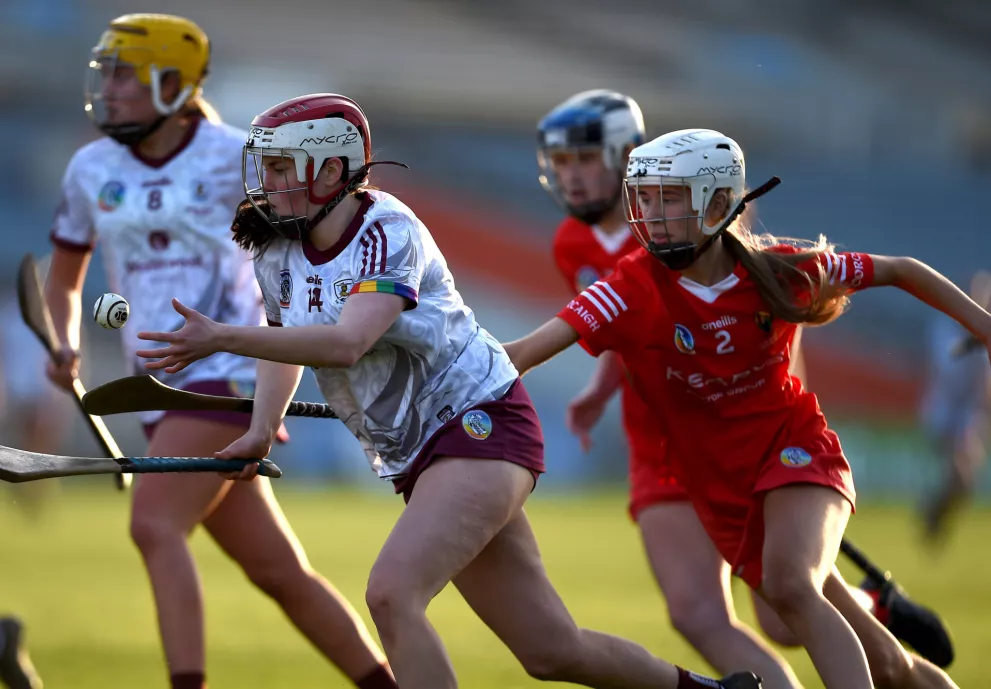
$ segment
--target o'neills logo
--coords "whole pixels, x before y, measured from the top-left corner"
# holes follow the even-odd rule
[[[721,329],[737,323],[737,319],[734,316],[724,315],[717,320],[703,324],[702,329],[706,331]]]

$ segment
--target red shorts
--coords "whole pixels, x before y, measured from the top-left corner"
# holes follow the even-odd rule
[[[150,440],[159,423],[166,418],[173,417],[192,417],[217,421],[246,428],[250,427],[251,414],[238,412],[190,410],[174,410],[166,412],[157,422],[144,424],[143,428],[147,439]],[[181,389],[188,392],[227,397],[242,397],[253,396],[255,383],[217,380],[210,380],[191,383]]]
[[[535,485],[538,475],[545,472],[543,435],[539,420],[530,397],[521,380],[517,379],[501,399],[479,404],[450,419],[431,436],[411,464],[409,473],[394,481],[395,493],[402,493],[405,501],[409,502],[418,476],[434,461],[443,457],[454,457],[503,460],[525,467],[531,471]]]
[[[624,428],[629,446],[629,500],[628,513],[635,522],[644,508],[660,503],[681,502],[689,499],[687,492],[675,477],[674,468],[669,459],[666,439],[660,431],[650,409],[632,389],[628,384],[624,384],[622,395],[622,412]]]
[[[764,496],[770,491],[787,485],[816,484],[834,489],[846,498],[854,508],[856,496],[850,467],[835,433],[827,428],[823,417],[819,415],[797,427],[782,433],[760,464],[752,490],[748,493],[738,493],[731,499],[711,499],[716,496],[697,495],[694,504],[702,522],[721,555],[732,565],[733,573],[741,578],[752,588],[757,589],[762,583],[762,562],[764,539]]]

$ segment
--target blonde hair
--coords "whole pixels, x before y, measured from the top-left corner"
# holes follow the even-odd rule
[[[184,106],[184,111],[189,114],[193,114],[197,113],[210,123],[217,124],[222,122],[221,117],[215,107],[210,104],[200,93],[190,98]]]
[[[768,233],[755,234],[739,219],[721,235],[723,245],[730,255],[746,269],[773,316],[786,322],[807,325],[819,325],[831,322],[841,315],[849,304],[849,290],[841,285],[831,284],[829,276],[819,257],[835,248],[822,234],[816,241],[788,238],[778,238]],[[797,266],[815,261],[816,270],[810,272]],[[781,244],[792,247],[793,251],[781,251]]]

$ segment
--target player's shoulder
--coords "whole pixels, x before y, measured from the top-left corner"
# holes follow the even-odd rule
[[[582,247],[587,246],[594,241],[594,237],[591,226],[584,223],[570,216],[566,216],[559,224],[555,232],[553,243],[555,250],[572,250]]]
[[[649,295],[653,295],[657,291],[654,287],[657,282],[654,275],[658,267],[657,260],[641,247],[620,258],[613,272],[593,283],[593,287],[598,286],[599,289],[605,288],[621,295],[628,300],[642,301]]]
[[[109,137],[104,136],[87,143],[77,149],[68,162],[67,169],[71,172],[78,173],[96,167],[105,166],[112,157],[119,155],[127,149]]]
[[[253,262],[255,271],[260,283],[264,280],[270,282],[278,277],[280,272],[292,269],[292,242],[282,237],[275,237],[260,251],[253,255]]]
[[[235,155],[240,158],[248,132],[223,122],[214,122],[204,118],[199,120],[194,138],[190,147],[198,154],[206,152],[224,155]]]
[[[363,206],[364,210],[363,227],[368,228],[377,225],[387,232],[414,233],[419,232],[421,224],[413,210],[394,195],[377,189],[364,192]]]
[[[659,266],[659,262],[643,246],[638,246],[630,251],[619,259],[616,264],[616,273],[622,275],[650,276]]]

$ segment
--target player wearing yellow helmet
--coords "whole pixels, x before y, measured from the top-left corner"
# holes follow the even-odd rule
[[[55,247],[45,293],[60,340],[68,345],[48,368],[49,379],[69,390],[78,370],[81,289],[95,242],[100,241],[112,290],[127,297],[133,310],[127,327],[120,330],[124,350],[134,373],[145,372],[136,356],[138,331],[169,329],[172,309],[166,302],[175,294],[229,324],[260,324],[264,315],[250,256],[231,241],[230,226],[238,203],[244,199],[240,157],[247,133],[223,124],[202,98],[202,84],[209,68],[210,44],[207,35],[189,19],[161,14],[129,14],[113,20],[94,49],[88,66],[86,113],[106,136],[80,149],[68,164],[52,232]],[[285,519],[267,480],[236,484],[216,475],[160,475],[136,481],[130,531],[147,567],[156,602],[159,625],[173,689],[202,689],[205,685],[203,605],[195,566],[186,537],[200,524],[260,589],[272,597],[309,640],[358,686],[367,689],[395,688],[396,684],[382,654],[349,603],[310,567],[303,549]],[[148,452],[158,456],[210,456],[240,437],[250,421],[250,414],[154,413],[141,415],[150,441]],[[255,382],[256,362],[229,355],[192,367],[177,388],[215,394],[250,394]]]

